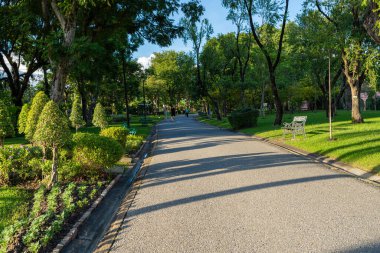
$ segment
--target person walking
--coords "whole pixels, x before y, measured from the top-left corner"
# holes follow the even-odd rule
[[[171,120],[174,121],[175,120],[176,110],[174,106],[171,106]]]
[[[186,117],[189,117],[189,112],[191,111],[187,108],[186,107],[185,112]]]
[[[167,115],[168,117],[167,113],[167,109],[166,105],[163,105],[163,111],[165,119],[166,121],[167,119]]]

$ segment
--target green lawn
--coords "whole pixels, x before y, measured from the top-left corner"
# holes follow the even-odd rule
[[[269,115],[264,118],[259,118],[258,123],[258,127],[241,130],[243,132],[251,135],[255,135],[286,143],[287,144],[309,152],[316,153],[331,157],[365,170],[380,174],[380,111],[371,111],[363,112],[363,116],[365,120],[365,124],[354,124],[350,123],[351,111],[339,111],[333,122],[333,137],[337,139],[334,141],[328,141],[329,133],[329,127],[325,112],[304,112],[284,115],[284,122],[291,122],[293,117],[299,115],[304,115],[308,116],[306,127],[307,137],[297,136],[296,140],[292,140],[289,134],[284,141],[282,138],[282,130],[278,127],[273,126],[274,115]],[[201,118],[200,121],[221,127],[227,128],[231,127],[226,118],[221,123],[214,119],[205,119]]]
[[[4,227],[10,224],[15,220],[27,214],[26,211],[28,210],[27,206],[29,202],[32,197],[31,191],[15,187],[1,187],[0,190],[0,233],[4,228]]]

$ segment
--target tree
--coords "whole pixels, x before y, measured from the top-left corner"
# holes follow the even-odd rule
[[[3,146],[5,137],[14,135],[14,129],[8,109],[4,102],[3,103],[0,99],[0,146]]]
[[[69,127],[68,119],[66,117],[55,102],[49,101],[45,106],[39,118],[36,131],[34,136],[34,140],[38,143],[43,143],[46,147],[51,148],[53,157],[52,158],[53,163],[52,164],[51,176],[50,180],[49,187],[52,187],[58,180],[58,168],[59,148],[68,142],[71,138],[71,133]]]
[[[30,108],[29,104],[24,104],[19,115],[18,120],[18,131],[20,134],[25,133],[26,128],[27,124],[28,113],[29,113]]]
[[[32,101],[32,102],[29,113],[27,118],[25,130],[24,129],[25,136],[28,141],[32,142],[34,141],[33,137],[36,130],[37,125],[39,118],[40,115],[45,105],[49,100],[49,99],[44,92],[40,91],[35,96]]]
[[[70,118],[69,117],[72,126],[76,129],[76,133],[78,129],[86,124],[84,120],[83,119],[81,104],[81,101],[79,95],[75,95],[74,98],[71,111]]]
[[[106,120],[106,115],[105,111],[103,107],[100,103],[97,103],[95,108],[92,123],[95,125],[93,126],[99,127],[102,129],[106,128],[108,125],[107,118]]]

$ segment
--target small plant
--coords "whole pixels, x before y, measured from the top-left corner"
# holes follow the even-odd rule
[[[46,105],[43,110],[38,121],[37,129],[34,136],[34,140],[41,145],[43,145],[52,149],[53,161],[49,186],[50,187],[55,184],[58,180],[58,152],[59,148],[69,141],[71,137],[71,133],[69,129],[68,122],[65,115],[61,112],[57,105],[53,101],[49,101]]]
[[[79,128],[85,125],[85,121],[83,119],[82,110],[80,101],[80,97],[77,95],[74,96],[74,101],[73,101],[71,113],[69,118],[72,126],[76,129],[76,133],[77,132]]]
[[[32,209],[30,213],[30,216],[32,219],[40,215],[42,210],[42,204],[45,199],[46,188],[42,185],[41,185],[34,195],[33,204]]]
[[[128,135],[125,147],[125,152],[128,153],[132,153],[138,150],[141,145],[142,145],[144,138],[142,136],[132,135]]]
[[[123,148],[125,146],[128,133],[129,133],[128,129],[126,129],[123,127],[109,127],[102,130],[101,131],[100,135],[103,136],[111,138],[119,142]]]
[[[10,115],[10,114],[6,105],[1,101],[0,102],[0,146],[3,146],[5,137],[10,136],[14,136],[14,129]]]
[[[21,111],[19,115],[18,122],[18,131],[20,134],[25,133],[25,131],[27,123],[27,119],[30,108],[29,104],[24,104],[22,107]]]
[[[49,99],[44,92],[40,91],[36,95],[33,99],[28,115],[24,131],[26,139],[32,142],[33,140],[34,134],[36,130],[39,117],[46,104],[47,102],[48,104]]]
[[[100,136],[94,134],[82,133],[78,133],[73,136],[73,140],[75,144],[73,152],[73,159],[89,172],[100,172],[116,163],[118,161],[119,161],[123,154],[123,149],[119,143],[111,138]]]
[[[99,127],[102,129],[106,128],[108,125],[108,123],[105,111],[103,107],[100,103],[97,103],[95,108],[94,111],[93,118],[92,122],[94,126]]]
[[[51,212],[56,212],[58,207],[58,203],[59,197],[61,193],[60,187],[58,186],[53,186],[51,190],[47,197],[47,210]]]

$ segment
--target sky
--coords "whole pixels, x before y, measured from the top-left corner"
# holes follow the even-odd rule
[[[228,12],[228,10],[222,6],[222,0],[201,0],[202,5],[205,7],[205,13],[203,18],[207,18],[210,22],[213,28],[214,32],[212,36],[222,33],[223,34],[236,31],[236,29],[232,22],[226,19]],[[168,50],[183,51],[187,52],[191,50],[190,45],[185,45],[182,39],[175,39],[171,46],[163,48],[152,44],[147,42],[139,48],[137,52],[135,52],[133,56],[138,59],[138,62],[147,67],[154,52],[160,52]],[[289,16],[290,20],[294,20],[297,14],[301,11],[303,0],[289,0]]]

